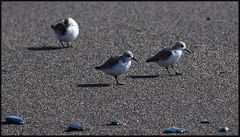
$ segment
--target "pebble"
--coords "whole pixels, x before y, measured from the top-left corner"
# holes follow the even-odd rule
[[[211,17],[207,17],[207,21],[210,21],[211,19]]]
[[[203,118],[205,119],[202,119],[201,123],[203,123],[206,124],[204,123],[209,124],[210,123],[208,119],[207,118]]]
[[[6,119],[6,123],[13,124],[23,124],[26,122],[23,120],[24,119],[20,117],[15,115],[9,115],[11,116],[7,116]]]
[[[222,127],[220,128],[219,128],[218,132],[228,132],[229,130],[229,128],[227,127]]]
[[[139,32],[142,32],[146,30],[142,27],[137,27],[135,30]]]
[[[84,131],[88,129],[82,124],[69,124],[67,128],[68,131]]]
[[[170,128],[165,128],[163,131],[163,133],[182,133],[186,132],[186,129],[182,128],[174,127],[168,127]]]
[[[111,121],[111,125],[125,125],[127,124],[119,120],[114,119],[114,120]]]

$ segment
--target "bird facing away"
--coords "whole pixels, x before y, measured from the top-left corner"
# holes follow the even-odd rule
[[[65,47],[62,42],[67,42],[67,47],[69,47],[68,42],[72,41],[72,40],[76,39],[79,33],[79,30],[78,25],[74,19],[70,18],[67,18],[65,19],[61,22],[54,25],[51,25],[52,30],[53,28],[55,38],[60,41],[61,45],[64,47]]]
[[[120,56],[118,56],[110,57],[103,65],[95,67],[95,69],[100,70],[107,74],[111,76],[114,76],[116,80],[118,86],[119,85],[123,85],[125,84],[119,83],[118,78],[118,76],[122,74],[128,70],[131,65],[131,59],[136,60],[134,61],[138,61],[133,57],[133,53],[131,51],[127,51]]]
[[[185,50],[190,53],[192,52],[186,48],[186,44],[184,42],[180,41],[177,42],[171,47],[164,48],[162,49],[155,55],[146,60],[146,62],[153,62],[158,64],[159,66],[164,67],[167,69],[169,75],[171,75],[168,68],[170,65],[171,67],[174,71],[176,75],[180,75],[183,73],[180,73],[175,70],[173,65],[176,63],[181,56],[183,52],[183,50]]]

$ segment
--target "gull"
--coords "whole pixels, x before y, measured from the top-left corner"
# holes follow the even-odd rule
[[[138,61],[133,57],[133,53],[131,51],[127,51],[125,52],[120,56],[118,56],[110,57],[103,65],[95,67],[95,69],[100,70],[107,74],[111,76],[114,76],[116,80],[118,86],[119,85],[124,85],[123,83],[119,83],[118,79],[118,75],[119,76],[125,72],[130,68],[131,64],[131,59],[136,60],[134,61]]]
[[[65,19],[61,22],[54,25],[51,25],[52,30],[53,28],[55,38],[61,43],[62,47],[65,47],[62,42],[67,42],[67,47],[69,47],[68,42],[69,42],[77,38],[78,34],[79,34],[79,30],[78,25],[74,19],[70,18],[67,18]]]
[[[175,70],[173,65],[177,62],[182,55],[183,51],[184,50],[185,50],[190,53],[192,52],[186,48],[186,44],[184,42],[180,41],[178,41],[171,47],[163,48],[155,55],[146,60],[146,62],[153,62],[158,64],[159,66],[164,67],[167,69],[169,75],[171,75],[169,71],[169,65],[173,69],[176,75],[180,75],[183,73],[180,73]]]

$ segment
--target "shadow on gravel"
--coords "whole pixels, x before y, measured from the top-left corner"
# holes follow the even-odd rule
[[[2,125],[10,124],[8,122],[4,121],[5,122],[1,122],[1,126]]]
[[[69,130],[67,129],[62,132],[75,132],[80,131],[81,132],[86,131],[91,129],[79,130]]]
[[[135,79],[139,79],[150,78],[158,78],[156,77],[160,78],[169,77],[175,76],[179,76],[177,74],[169,75],[162,75],[156,74],[158,75],[133,75],[127,76],[127,77]]]
[[[26,49],[36,51],[47,50],[54,50],[67,48],[69,47],[56,47],[48,46],[45,46],[41,47],[30,47]]]
[[[111,85],[112,84],[102,83],[98,83],[96,84],[80,84],[76,87],[88,88],[91,87],[107,87]]]
[[[139,79],[148,78],[152,78],[161,77],[158,75],[131,75],[127,77]]]
[[[1,122],[1,125],[22,125],[20,124],[12,123],[4,121],[5,122]]]

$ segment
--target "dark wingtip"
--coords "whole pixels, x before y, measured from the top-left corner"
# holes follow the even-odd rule
[[[147,59],[146,62],[151,62],[151,60],[149,59]]]
[[[100,70],[100,66],[98,66],[94,68],[97,70]]]
[[[155,58],[153,57],[151,57],[147,59],[146,62],[154,62],[155,60]]]

